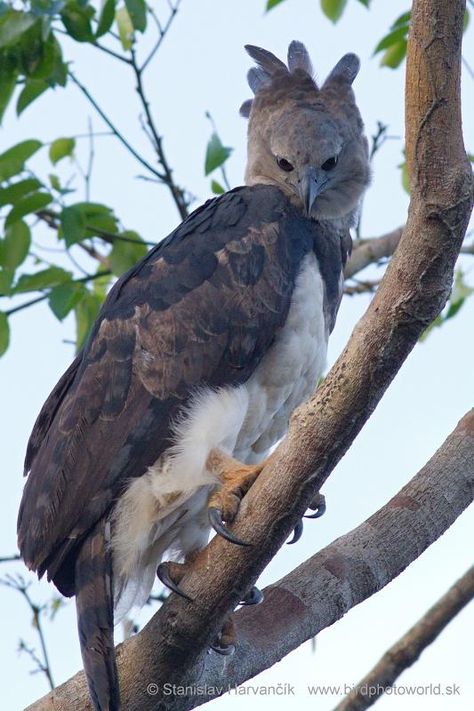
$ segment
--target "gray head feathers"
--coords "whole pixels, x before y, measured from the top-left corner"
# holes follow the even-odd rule
[[[309,54],[305,46],[300,42],[295,40],[290,43],[288,50],[288,66],[269,51],[253,45],[245,45],[246,52],[256,61],[257,66],[250,69],[247,76],[248,83],[255,96],[264,88],[269,88],[273,82],[283,79],[291,79],[300,80],[304,78],[311,80],[311,88],[317,91],[318,87],[312,78],[313,70]],[[343,56],[330,73],[323,86],[325,88],[333,83],[349,88],[358,73],[360,65],[359,58],[354,54],[350,53]],[[240,108],[240,114],[248,119],[252,105],[252,99],[247,99]]]
[[[367,145],[362,122],[351,86],[359,70],[359,61],[355,54],[347,54],[339,60],[322,86],[318,86],[312,76],[312,66],[307,50],[301,42],[293,41],[288,48],[287,65],[268,51],[254,46],[246,46],[246,50],[257,64],[248,72],[248,82],[255,96],[243,104],[240,114],[249,117],[246,183],[252,185],[264,183],[276,185],[309,216],[319,220],[336,219],[348,224],[352,221],[362,194],[368,183],[370,175]]]
[[[330,73],[325,82],[324,86],[332,82],[339,82],[345,84],[351,85],[359,72],[360,66],[360,61],[357,55],[352,53],[348,53],[341,58]]]
[[[301,69],[311,76],[313,73],[312,63],[306,48],[301,42],[295,40],[290,43],[288,50],[288,67],[290,72],[292,73],[297,69]]]

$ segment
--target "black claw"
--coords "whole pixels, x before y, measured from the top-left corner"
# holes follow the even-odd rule
[[[235,646],[231,644],[232,645],[225,646],[221,646],[217,640],[216,643],[210,645],[210,649],[223,656],[228,656],[232,655],[235,651]]]
[[[303,522],[301,518],[297,523],[294,529],[293,533],[293,537],[289,542],[288,540],[287,544],[293,544],[297,542],[301,538],[303,531]]]
[[[169,572],[168,567],[166,563],[160,563],[156,571],[158,579],[162,582],[163,586],[164,585],[172,591],[191,602],[194,602],[193,598],[191,597],[183,591],[179,587],[171,578]]]
[[[242,605],[257,605],[264,601],[264,597],[263,592],[254,585],[247,594],[243,598],[240,603]]]
[[[252,544],[242,540],[230,532],[222,522],[222,511],[216,507],[208,507],[208,516],[210,524],[217,533],[230,542],[242,546],[251,546]]]
[[[311,519],[316,519],[322,516],[326,511],[326,503],[324,495],[319,494],[313,501],[310,506],[310,508],[314,508],[316,509],[315,513],[311,514],[305,514],[304,517]]]

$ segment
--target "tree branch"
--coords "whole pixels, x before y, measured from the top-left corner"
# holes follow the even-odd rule
[[[391,687],[400,674],[417,660],[426,647],[432,643],[456,615],[474,598],[474,565],[438,600],[418,622],[387,651],[373,669],[359,682],[351,692],[333,711],[363,711],[373,705],[384,692],[386,688]]]
[[[41,616],[44,606],[37,605],[32,599],[28,591],[30,584],[25,582],[21,576],[15,577],[7,574],[0,582],[3,585],[17,591],[22,595],[30,609],[33,617],[33,627],[36,629],[40,643],[42,655],[42,659],[39,658],[33,648],[29,647],[22,641],[20,641],[20,651],[25,651],[34,662],[37,667],[36,671],[43,673],[47,679],[50,687],[53,691],[55,687],[53,679],[52,672],[47,649],[45,637],[42,626]]]
[[[173,174],[166,157],[163,146],[162,138],[159,134],[154,122],[151,112],[149,102],[146,96],[142,78],[143,66],[140,70],[137,61],[135,52],[132,46],[131,51],[131,62],[134,72],[136,80],[136,89],[145,113],[146,120],[150,133],[154,148],[157,154],[159,162],[163,170],[161,177],[162,182],[168,187],[181,217],[184,221],[188,214],[188,203],[185,196],[184,190],[174,182]]]
[[[345,278],[348,279],[364,269],[371,264],[376,263],[385,258],[391,257],[399,243],[403,231],[403,227],[399,227],[388,233],[376,238],[361,240],[355,243],[354,249],[345,269]]]
[[[40,296],[4,312],[6,316],[9,316],[33,305],[49,298],[50,294],[50,290]],[[72,281],[73,284],[80,283],[86,283],[111,274],[111,270],[103,270],[94,274],[85,276]]]
[[[68,70],[68,75],[88,100],[107,125],[108,125],[112,132],[122,144],[136,159],[140,163],[159,179],[164,182],[165,176],[156,169],[137,152],[119,131],[89,92],[87,88],[80,82],[70,70]]]
[[[266,588],[264,601],[259,607],[239,609],[235,615],[239,643],[233,656],[225,661],[218,655],[204,655],[187,673],[186,683],[208,690],[201,694],[167,695],[166,704],[167,711],[186,711],[215,697],[253,677],[276,662],[298,646],[338,620],[353,607],[381,589],[397,576],[447,529],[474,498],[474,408],[458,424],[454,431],[430,460],[410,482],[380,510],[355,529],[338,539],[277,582]],[[162,624],[165,613],[162,607],[140,634],[128,640],[117,648],[119,669],[121,675],[124,707],[130,711],[151,711],[157,708],[157,696],[153,684],[165,684],[168,680],[160,675],[161,670],[156,658],[163,632]],[[57,711],[84,711],[90,707],[84,673],[80,672],[53,692],[29,707],[29,711],[44,711],[53,708]]]

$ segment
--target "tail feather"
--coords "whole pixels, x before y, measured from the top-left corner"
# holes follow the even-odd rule
[[[91,698],[96,711],[120,711],[120,698],[113,637],[113,605],[111,556],[108,541],[110,534],[110,524],[101,520],[84,542],[76,562],[75,576],[76,590],[76,602],[79,636],[83,661]]]

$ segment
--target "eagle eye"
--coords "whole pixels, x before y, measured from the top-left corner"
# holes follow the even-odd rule
[[[333,169],[336,165],[338,161],[338,157],[337,156],[333,156],[325,161],[322,165],[321,168],[325,171],[329,171]]]
[[[277,163],[280,168],[281,169],[286,172],[290,172],[293,171],[294,167],[287,159],[278,157],[277,159]]]

